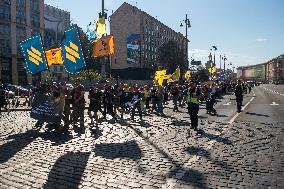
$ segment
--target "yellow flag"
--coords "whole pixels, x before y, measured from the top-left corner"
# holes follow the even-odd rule
[[[209,73],[215,73],[216,71],[216,67],[215,66],[213,67],[208,69]]]
[[[180,76],[180,68],[178,67],[172,75],[172,80],[176,81],[179,80]]]
[[[191,76],[189,69],[187,72],[186,70],[186,73],[184,75],[184,79],[188,80]]]
[[[106,34],[106,21],[105,23],[106,18],[104,17],[100,18],[96,21],[96,32],[95,32],[98,38],[99,38],[104,35]]]
[[[169,76],[166,75],[166,70],[159,70],[161,71],[157,71],[156,70],[154,79],[157,84],[158,82],[158,85],[162,86],[164,79],[165,79]]]
[[[115,50],[114,45],[114,39],[112,35],[107,35],[109,36],[106,36],[94,41],[93,53],[93,57],[101,57],[111,55],[113,55]]]
[[[54,48],[56,49],[52,49],[45,51],[47,61],[48,65],[49,66],[59,64],[63,64],[62,53],[62,49],[60,48]]]

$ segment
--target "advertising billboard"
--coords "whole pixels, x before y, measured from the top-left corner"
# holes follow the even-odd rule
[[[127,37],[127,63],[130,64],[138,64],[140,60],[140,34],[131,34],[131,35]]]

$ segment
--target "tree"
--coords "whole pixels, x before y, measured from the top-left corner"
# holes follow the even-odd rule
[[[186,58],[183,50],[179,48],[178,44],[174,41],[171,40],[166,43],[165,43],[158,49],[159,57],[159,66],[169,70],[170,72],[174,72],[175,69],[179,66],[182,71],[183,72],[187,67],[186,62]]]
[[[199,67],[197,70],[198,71],[194,74],[194,78],[198,81],[203,82],[210,80],[209,79],[210,74],[208,70],[203,67]]]
[[[77,78],[81,80],[98,80],[100,79],[100,75],[97,70],[93,69],[86,69],[79,72],[80,73],[75,74],[70,77],[71,80],[75,80]]]

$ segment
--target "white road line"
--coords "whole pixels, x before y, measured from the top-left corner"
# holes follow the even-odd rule
[[[161,187],[164,189],[170,189],[174,188],[175,184],[176,184],[177,180],[179,180],[185,175],[186,171],[187,170],[181,169],[179,169],[174,175],[172,178],[167,179],[167,182]],[[193,163],[199,160],[202,157],[197,154],[198,155],[194,155],[188,162],[184,163],[183,167],[190,167],[192,164]],[[214,139],[207,143],[207,145],[206,149],[209,150],[210,150],[217,141]],[[255,97],[255,93],[253,91],[253,96],[249,101],[242,109],[243,110],[253,101]],[[240,114],[241,113],[238,113],[228,122],[230,126],[234,121]],[[218,134],[218,136],[222,134],[228,130],[229,129],[228,125],[225,125],[223,131]]]

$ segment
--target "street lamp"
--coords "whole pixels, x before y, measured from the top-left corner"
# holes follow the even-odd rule
[[[188,40],[189,42],[188,37],[188,28],[192,27],[191,26],[190,20],[188,18],[186,13],[186,17],[185,20],[181,21],[180,27],[183,27],[184,26],[182,22],[186,23],[185,24],[186,34],[185,38],[186,36],[186,51],[188,55]],[[186,57],[186,62],[188,65],[188,57]]]

